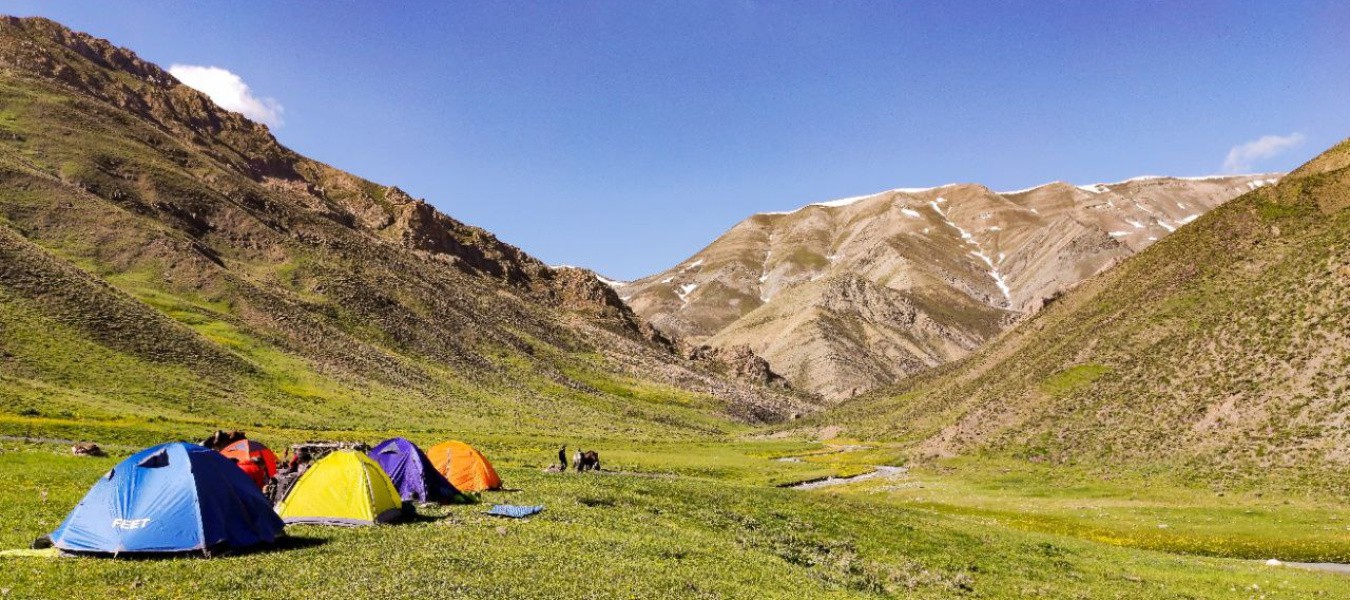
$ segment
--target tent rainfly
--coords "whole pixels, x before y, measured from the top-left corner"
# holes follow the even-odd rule
[[[404,504],[396,487],[384,470],[366,455],[354,450],[340,450],[331,453],[311,465],[288,492],[284,500],[277,505],[277,512],[286,523],[302,523],[357,526],[391,522],[403,516],[405,512]]]
[[[283,523],[272,510],[270,504],[245,473],[229,459],[208,448],[185,442],[174,442],[147,448],[122,461],[101,477],[50,537],[53,546],[63,551],[112,554],[131,553],[168,553],[200,551],[208,555],[222,549],[237,549],[273,542],[283,534]]]
[[[369,451],[369,456],[378,463],[390,477],[404,501],[426,503],[430,502],[449,503],[463,497],[459,492],[432,464],[425,453],[411,441],[401,437],[395,437],[382,442]]]
[[[428,452],[428,457],[437,470],[443,474],[456,489],[472,492],[500,489],[502,482],[489,461],[482,453],[465,443],[457,441],[447,441],[432,447]]]

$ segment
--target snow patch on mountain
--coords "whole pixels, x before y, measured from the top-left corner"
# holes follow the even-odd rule
[[[981,259],[989,268],[989,274],[1001,292],[1005,299],[1005,304],[1011,304],[1010,289],[1003,275],[996,265],[977,243],[975,243],[979,250],[970,253]]]
[[[696,283],[691,283],[689,284],[685,284],[678,286],[676,293],[684,305],[688,305],[688,296],[700,286]]]
[[[1281,174],[1264,173],[1256,174],[1229,174],[1194,176],[1174,176],[1142,175],[1112,183],[1099,183],[1083,186],[1075,186],[1080,189],[1093,193],[1101,193],[1107,191],[1109,186],[1116,186],[1125,184],[1168,179],[1190,181],[1210,181],[1264,175],[1270,175],[1275,177],[1250,182],[1246,184],[1253,189],[1262,185],[1270,185],[1278,182]]]
[[[1051,185],[1056,182],[1048,182],[1043,184],[1021,189],[1009,191],[996,191],[995,193],[1003,196],[1023,194],[1029,192]]]
[[[592,274],[601,282],[613,288],[621,287],[626,285],[631,282],[617,280],[613,280],[592,271]],[[572,269],[581,270],[588,270],[584,268],[567,264],[560,264],[558,265],[549,265],[549,269],[556,270]]]
[[[889,194],[920,194],[957,185],[956,183],[949,183],[940,186],[919,188],[895,188],[875,193],[832,200],[810,204],[790,211],[773,211],[757,213],[761,215],[786,215],[796,213],[806,208],[813,207],[838,208],[854,204],[861,201]]]
[[[939,199],[929,202],[929,206],[941,217],[946,220],[950,223],[939,202],[943,198],[939,198]]]
[[[1142,175],[1112,183],[1097,183],[1086,185],[1075,185],[1076,188],[1092,194],[1099,194],[1108,192],[1112,186],[1148,181],[1165,180],[1207,181],[1261,175],[1269,175],[1273,177],[1248,182],[1247,185],[1252,189],[1277,183],[1281,174],[1253,174],[1247,175],[1237,174],[1225,175],[1181,176]],[[939,186],[918,188],[897,188],[875,193],[814,203],[789,211],[770,211],[757,213],[761,215],[784,215],[793,214],[805,208],[814,207],[836,208],[851,205],[858,202],[888,194],[920,194],[958,185],[958,183],[950,183]],[[1050,182],[1017,190],[993,192],[1000,195],[1007,196],[1023,194],[1052,185],[1059,182]]]
[[[939,204],[946,202],[945,198],[939,197],[929,203],[930,207],[943,218],[944,222],[958,232],[962,240],[977,248],[969,253],[979,258],[989,267],[989,274],[1004,297],[1006,307],[1011,305],[1010,289],[1003,274],[985,251],[981,243],[970,233],[950,219]]]

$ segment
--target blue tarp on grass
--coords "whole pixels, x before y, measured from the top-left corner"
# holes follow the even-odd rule
[[[496,504],[486,514],[494,516],[513,518],[524,518],[541,512],[545,507],[541,505],[533,506],[520,506],[516,505]]]

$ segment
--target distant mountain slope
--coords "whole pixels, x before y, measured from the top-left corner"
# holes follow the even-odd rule
[[[977,184],[956,184],[927,189],[901,189],[812,205],[790,212],[753,215],[673,269],[618,287],[624,300],[664,332],[717,346],[748,345],[795,385],[837,400],[964,356],[1014,322],[1085,279],[1108,268],[1233,197],[1277,180],[1278,174],[1184,178],[1151,177],[1080,187],[1058,182],[1011,192],[995,192]]]
[[[1209,213],[1112,270],[1074,290],[1036,316],[966,360],[913,380],[898,390],[887,390],[850,402],[824,420],[844,425],[849,435],[906,439],[924,456],[994,451],[1043,460],[1181,467],[1216,478],[1240,475],[1270,479],[1293,478],[1350,493],[1350,252],[1350,142],[1344,142],[1285,177],[1277,186],[1260,188]]]
[[[265,127],[218,108],[207,97],[125,50],[43,19],[0,19],[0,412],[46,418],[116,419],[151,416],[181,421],[224,419],[302,427],[478,427],[510,418],[519,429],[546,431],[698,432],[726,428],[726,419],[769,421],[814,408],[798,396],[731,378],[735,366],[686,360],[588,271],[551,268],[483,230],[460,223],[394,187],[380,186],[296,154],[278,143]]]

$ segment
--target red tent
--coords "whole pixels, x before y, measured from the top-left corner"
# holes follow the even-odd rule
[[[277,470],[277,458],[273,452],[265,446],[255,441],[244,439],[233,443],[220,452],[225,456],[233,460],[237,463],[251,461],[255,458],[261,458],[267,478],[275,477]]]

